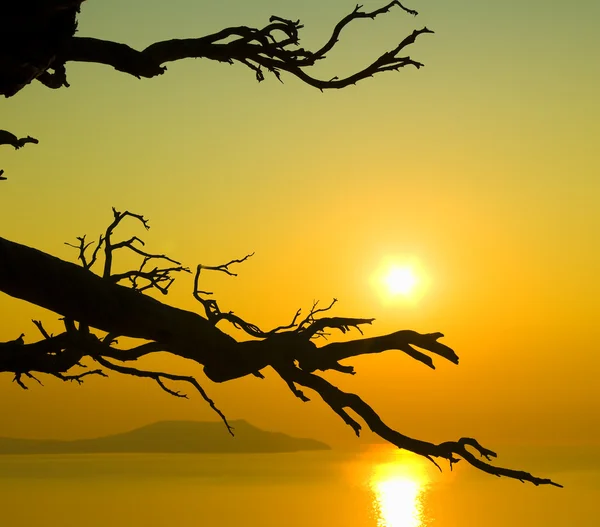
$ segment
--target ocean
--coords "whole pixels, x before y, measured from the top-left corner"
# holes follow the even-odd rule
[[[512,448],[511,466],[530,470],[565,485],[563,489],[521,483],[480,473],[463,462],[441,473],[427,461],[411,454],[382,447],[375,447],[359,452],[326,451],[291,454],[125,454],[0,456],[0,524],[9,527],[107,527],[211,526],[276,527],[500,527],[562,526],[597,527],[600,523],[597,507],[600,502],[600,450],[596,448]]]

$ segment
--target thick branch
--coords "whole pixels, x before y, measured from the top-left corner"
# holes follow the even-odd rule
[[[34,344],[24,344],[22,336],[8,343],[0,344],[0,370],[13,372],[17,383],[24,387],[22,375],[34,379],[33,372],[49,373],[65,379],[81,380],[84,374],[72,375],[65,373],[87,354],[106,368],[124,374],[154,379],[168,394],[183,396],[164,384],[164,379],[191,383],[215,410],[214,405],[194,378],[162,372],[153,372],[112,363],[107,357],[121,361],[128,361],[156,351],[166,351],[202,364],[206,375],[214,381],[221,382],[251,374],[262,376],[259,371],[271,365],[297,397],[307,400],[300,386],[312,389],[358,434],[361,424],[347,412],[352,409],[377,435],[393,444],[431,459],[442,458],[454,463],[460,458],[488,473],[540,484],[557,484],[548,479],[538,478],[526,472],[496,467],[486,462],[496,455],[469,438],[437,445],[405,436],[387,426],[375,411],[357,395],[344,392],[311,371],[331,369],[353,373],[351,366],[342,366],[337,361],[359,355],[399,349],[430,366],[428,356],[414,349],[412,345],[439,355],[455,363],[459,361],[454,351],[438,342],[441,333],[421,334],[411,331],[400,331],[390,335],[331,344],[317,348],[307,332],[296,328],[270,334],[262,340],[238,342],[219,331],[211,322],[193,313],[170,307],[131,289],[127,289],[94,275],[88,270],[7,240],[0,239],[0,290],[64,315],[67,332],[54,338],[37,324],[45,339]],[[333,318],[314,319],[315,303],[303,329],[328,327],[347,329],[372,321],[368,319]],[[117,350],[109,345],[118,335],[144,338],[153,341],[128,350]],[[88,331],[88,326],[109,332],[105,343]],[[474,449],[487,460],[479,460],[468,448]],[[80,321],[78,330],[73,321]]]
[[[427,355],[413,348],[415,346],[427,350],[444,358],[455,364],[459,363],[459,358],[452,349],[437,341],[444,335],[440,333],[421,334],[411,330],[403,330],[388,335],[337,343],[331,343],[319,348],[318,352],[300,361],[300,366],[305,370],[310,371],[327,369],[328,361],[337,361],[360,355],[379,353],[389,350],[400,350],[416,360],[425,364],[431,368],[435,369],[432,359]]]
[[[130,289],[111,283],[74,264],[64,261],[23,245],[0,238],[0,290],[8,294],[52,311],[70,319],[85,323],[89,326],[111,333],[160,342],[168,349],[172,346],[202,364],[205,358],[221,354],[224,361],[227,357],[235,341],[197,314],[172,307]]]
[[[141,78],[150,78],[163,74],[166,70],[165,63],[191,58],[203,58],[230,63],[239,62],[253,71],[258,81],[264,80],[263,68],[280,79],[280,71],[286,71],[311,86],[321,89],[336,89],[350,85],[381,72],[399,69],[410,64],[418,68],[423,65],[407,56],[398,56],[403,49],[414,42],[419,35],[432,32],[426,28],[415,31],[401,42],[397,47],[374,60],[369,66],[345,78],[334,77],[330,80],[322,80],[309,75],[306,70],[325,57],[337,44],[343,30],[354,21],[361,19],[374,19],[389,12],[392,8],[397,7],[412,15],[417,15],[416,11],[405,7],[398,0],[394,0],[382,7],[369,12],[361,11],[361,6],[357,6],[350,14],[340,20],[325,43],[315,51],[307,50],[299,46],[299,32],[303,26],[298,22],[272,15],[268,24],[260,29],[243,26],[231,27],[203,37],[187,39],[174,39],[154,43],[139,52],[126,44],[87,37],[71,37],[62,42],[55,59],[48,62],[35,73],[31,72],[29,80],[35,77],[50,88],[67,86],[65,62],[88,62],[109,65],[119,71]],[[24,84],[4,90],[9,96],[17,92]]]
[[[76,29],[76,17],[82,0],[40,0],[35,1],[0,1],[0,94],[9,98],[53,66],[56,57],[65,42],[72,37]]]

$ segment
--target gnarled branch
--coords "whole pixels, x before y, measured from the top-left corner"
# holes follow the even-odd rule
[[[383,54],[363,69],[345,78],[334,77],[329,80],[322,80],[308,74],[306,70],[324,58],[336,45],[343,29],[355,20],[364,18],[373,19],[388,12],[396,6],[413,15],[417,15],[416,11],[404,7],[399,1],[395,0],[376,10],[364,13],[359,5],[338,23],[326,43],[315,51],[309,51],[299,46],[299,32],[303,27],[300,22],[272,16],[268,25],[260,29],[243,26],[228,28],[213,34],[198,38],[169,40],[154,43],[140,52],[124,44],[92,38],[73,37],[68,43],[59,60],[61,64],[71,61],[102,63],[139,78],[144,77],[149,78],[163,74],[166,70],[164,64],[188,58],[203,58],[230,63],[239,62],[253,71],[258,81],[264,80],[263,68],[281,80],[280,72],[284,71],[295,76],[307,84],[321,90],[342,88],[384,71],[398,70],[409,65],[420,68],[423,64],[400,54],[405,48],[414,43],[419,35],[433,32],[426,27],[414,31],[400,42],[395,48]],[[64,74],[59,83],[65,80]]]
[[[11,97],[35,78],[51,89],[68,87],[66,65],[70,62],[88,62],[109,65],[117,70],[139,78],[150,78],[163,74],[166,70],[165,64],[189,58],[203,58],[229,63],[239,63],[251,69],[259,82],[265,79],[264,71],[270,72],[281,81],[281,72],[285,72],[320,90],[342,88],[382,72],[399,69],[409,65],[420,68],[423,64],[401,54],[419,35],[433,32],[425,27],[414,31],[394,48],[376,58],[369,66],[347,77],[322,80],[310,75],[307,70],[325,57],[337,44],[345,27],[360,19],[374,19],[389,12],[396,7],[415,17],[417,12],[394,0],[377,9],[365,12],[360,5],[338,22],[323,45],[313,51],[300,47],[300,32],[303,26],[300,22],[272,15],[268,24],[261,28],[242,26],[226,28],[215,33],[196,38],[166,40],[154,43],[139,51],[125,44],[89,37],[75,37],[76,23],[75,19],[82,0],[75,0],[57,8],[42,5],[5,11],[0,8],[0,44],[7,41],[0,53],[0,94]]]
[[[247,261],[250,255],[218,266],[198,266],[194,282],[194,295],[203,305],[206,317],[165,305],[135,290],[117,284],[109,266],[104,265],[102,277],[93,274],[90,267],[96,256],[88,260],[84,254],[90,246],[82,236],[77,247],[82,268],[29,248],[0,238],[0,290],[58,313],[64,317],[66,332],[56,336],[50,335],[39,321],[35,323],[43,338],[39,342],[25,343],[22,336],[0,345],[0,372],[12,372],[16,383],[25,388],[23,377],[38,380],[35,374],[41,373],[80,383],[85,376],[105,373],[97,369],[75,374],[69,371],[88,356],[106,369],[126,375],[153,379],[164,391],[179,398],[186,395],[167,386],[164,381],[177,381],[191,384],[232,431],[225,417],[194,377],[127,366],[123,364],[159,351],[170,353],[202,365],[207,377],[218,383],[249,375],[264,376],[262,372],[269,366],[283,379],[294,395],[304,401],[309,401],[301,387],[312,390],[359,435],[361,428],[360,419],[377,435],[395,445],[426,457],[437,465],[436,459],[445,459],[452,464],[461,459],[487,473],[540,484],[558,485],[551,480],[536,477],[527,472],[494,466],[488,462],[496,455],[470,437],[436,444],[406,436],[386,425],[377,412],[356,394],[345,392],[316,374],[317,370],[331,370],[354,374],[353,366],[339,362],[361,355],[399,350],[430,367],[434,367],[430,352],[458,365],[458,356],[451,348],[439,342],[442,334],[401,330],[388,335],[331,343],[318,348],[313,338],[328,328],[346,331],[371,323],[374,319],[321,316],[335,305],[335,300],[322,309],[314,302],[307,316],[300,320],[300,309],[290,323],[267,332],[231,313],[222,313],[214,300],[205,298],[209,293],[199,290],[198,283],[201,269],[209,269],[235,276],[229,266]],[[136,237],[113,244],[111,237],[122,219],[127,216],[134,216],[147,228],[147,221],[142,216],[113,211],[114,219],[95,250],[102,244],[109,259],[115,248],[131,248],[133,243],[144,243]],[[237,341],[215,327],[218,320],[228,320],[251,336],[251,340]],[[138,337],[148,341],[129,349],[118,349],[114,345],[118,336]],[[108,332],[104,338],[97,337],[90,328]],[[479,460],[472,450],[484,458]],[[173,262],[164,255],[157,256]]]
[[[462,438],[456,441],[451,441],[437,444],[415,439],[397,432],[384,423],[376,411],[357,395],[344,392],[319,376],[296,368],[293,374],[292,380],[300,385],[308,387],[317,392],[328,405],[338,413],[347,424],[352,427],[356,434],[360,434],[360,425],[346,413],[345,408],[351,409],[362,418],[372,431],[380,437],[397,446],[423,456],[438,466],[434,458],[442,458],[447,460],[452,464],[459,461],[458,456],[477,468],[490,474],[531,482],[535,485],[552,485],[558,487],[563,486],[549,479],[536,477],[527,472],[494,466],[474,456],[467,448],[467,445],[475,449],[479,455],[487,460],[497,457],[496,453],[483,447],[475,440],[471,438]]]

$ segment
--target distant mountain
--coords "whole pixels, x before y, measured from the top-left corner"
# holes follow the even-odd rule
[[[162,421],[123,433],[91,439],[69,440],[44,440],[0,438],[0,454],[58,454],[103,453],[276,453],[331,449],[328,445],[316,440],[292,437],[285,434],[265,431],[255,427],[244,420],[229,422],[234,428],[235,437],[231,437],[227,432],[222,422],[172,421]]]

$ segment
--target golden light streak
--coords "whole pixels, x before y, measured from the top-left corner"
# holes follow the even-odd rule
[[[373,495],[373,505],[376,512],[378,527],[426,527],[423,500],[425,491],[429,483],[429,477],[422,460],[403,452],[397,452],[393,461],[379,464],[374,467],[370,482]]]

